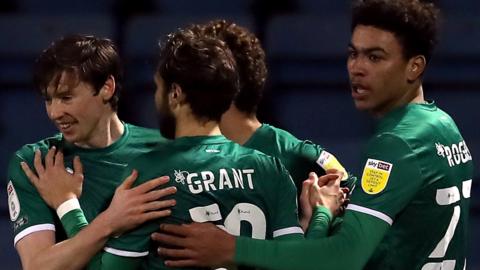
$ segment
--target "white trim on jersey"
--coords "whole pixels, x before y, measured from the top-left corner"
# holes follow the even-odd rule
[[[48,230],[51,231],[55,231],[55,226],[52,224],[38,224],[40,225],[36,225],[28,227],[17,234],[14,238],[14,246],[15,246],[17,242],[26,236],[35,232]]]
[[[302,228],[298,227],[287,227],[289,228],[285,228],[277,230],[273,232],[273,236],[274,238],[285,235],[290,234],[304,234]]]
[[[352,210],[358,212],[364,213],[378,218],[386,222],[390,225],[394,224],[393,223],[393,220],[387,215],[381,212],[364,207],[357,205],[353,204],[349,204],[346,209],[348,210]]]
[[[142,252],[137,252],[121,250],[116,249],[109,247],[105,247],[104,249],[105,251],[114,255],[125,257],[143,257],[148,255],[149,253],[148,251]]]

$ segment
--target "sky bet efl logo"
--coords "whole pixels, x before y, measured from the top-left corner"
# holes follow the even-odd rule
[[[373,159],[368,159],[364,168],[362,176],[361,184],[362,188],[365,193],[373,195],[373,194],[377,194],[384,190],[387,185],[389,178],[391,170],[393,166],[392,164],[384,161]]]

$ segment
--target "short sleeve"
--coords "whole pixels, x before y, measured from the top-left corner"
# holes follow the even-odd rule
[[[9,163],[8,170],[8,181],[7,188],[10,217],[13,226],[15,238],[14,239],[14,244],[27,235],[39,231],[50,230],[55,231],[54,223],[56,216],[52,209],[49,208],[35,188],[30,182],[20,166],[21,161],[27,162],[30,168],[33,168],[32,159],[33,161],[33,153],[29,158],[25,158],[17,152],[12,158]]]
[[[406,142],[400,138],[392,134],[382,134],[370,142],[367,149],[365,164],[360,182],[354,191],[348,209],[372,215],[383,220],[391,225],[397,214],[403,209],[422,186],[422,181],[421,172],[416,160],[417,158],[415,154]]]

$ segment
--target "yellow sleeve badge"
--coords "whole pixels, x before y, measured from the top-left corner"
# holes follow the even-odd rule
[[[388,182],[391,170],[392,170],[393,164],[379,160],[373,159],[368,159],[364,168],[361,181],[361,185],[364,192],[368,194],[377,194],[384,190]]]
[[[323,150],[320,155],[316,162],[322,167],[322,169],[326,171],[330,169],[335,169],[339,171],[343,172],[343,178],[340,180],[344,181],[347,180],[349,176],[346,170],[345,169],[336,158],[335,156],[328,152],[324,150]]]

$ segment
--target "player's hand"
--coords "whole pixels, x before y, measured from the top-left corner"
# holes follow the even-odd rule
[[[112,235],[117,236],[142,224],[147,221],[167,216],[171,214],[170,207],[173,207],[176,203],[175,199],[159,200],[164,197],[176,193],[176,187],[169,187],[161,189],[156,189],[160,186],[166,184],[169,180],[169,176],[164,176],[152,179],[138,186],[131,188],[139,173],[134,169],[132,172],[116,190],[110,205],[102,214],[107,220],[107,224],[111,225]]]
[[[25,162],[21,162],[21,166],[24,172],[31,182],[36,188],[40,195],[49,206],[54,209],[58,208],[63,202],[73,198],[77,198],[81,197],[84,176],[83,175],[83,168],[79,157],[75,156],[73,163],[74,168],[73,172],[68,172],[65,167],[64,162],[64,157],[62,151],[56,151],[55,145],[49,149],[49,150],[45,157],[45,165],[42,164],[41,152],[38,150],[35,151],[34,162],[34,166],[36,171],[36,175]]]
[[[345,196],[339,184],[341,179],[344,175],[340,172],[336,172],[332,174],[328,174],[324,175],[319,178],[315,173],[310,173],[309,177],[313,182],[309,190],[309,200],[312,207],[316,207],[322,205],[328,208],[334,216],[338,215],[342,205],[344,204]]]
[[[309,191],[313,183],[313,181],[310,177],[302,183],[302,188],[299,200],[299,202],[301,210],[301,216],[299,222],[304,232],[307,232],[310,221],[313,213],[313,209],[311,203],[310,205]]]
[[[158,254],[163,257],[166,257],[165,264],[169,267],[224,267],[232,264],[234,259],[236,238],[211,223],[193,223],[191,224],[176,225],[170,224],[163,224],[159,227],[161,232],[153,233],[151,238],[155,241],[160,242],[160,247],[158,250]],[[169,247],[163,247],[162,244]],[[178,248],[171,248],[173,246]]]

